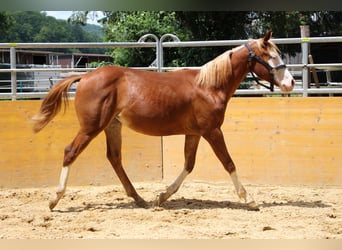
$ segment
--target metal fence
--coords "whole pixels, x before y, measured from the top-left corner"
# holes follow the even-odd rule
[[[46,84],[47,78],[45,81],[45,85],[41,86],[36,81],[32,90],[32,86],[25,87],[23,80],[17,79],[18,74],[23,72],[27,73],[42,74],[49,77],[49,81],[52,83],[52,79],[58,80],[57,72],[62,73],[69,72],[80,73],[92,71],[95,68],[61,68],[60,66],[50,67],[37,66],[29,68],[18,68],[16,62],[16,49],[31,48],[29,49],[70,48],[155,48],[156,52],[156,59],[153,65],[138,69],[145,69],[159,71],[164,71],[178,69],[174,67],[164,67],[164,49],[169,48],[192,47],[234,46],[237,46],[247,42],[247,40],[230,40],[208,41],[188,41],[182,42],[176,35],[170,34],[163,35],[160,39],[153,34],[146,34],[136,42],[78,43],[0,43],[0,48],[10,49],[10,67],[6,69],[0,69],[0,74],[5,73],[10,73],[10,87],[7,92],[0,91],[0,98],[13,100],[29,98],[43,98],[48,92],[50,85]],[[286,64],[291,72],[299,72],[299,78],[295,88],[292,94],[304,96],[305,97],[311,94],[342,94],[342,83],[335,83],[331,85],[327,78],[327,85],[323,87],[311,87],[309,77],[310,69],[314,68],[329,73],[332,71],[342,71],[342,63],[336,62],[321,64],[309,64],[309,45],[312,43],[342,43],[342,36],[336,37],[321,37],[299,38],[292,38],[272,39],[277,44],[297,44],[301,46],[302,56],[301,64]],[[277,89],[272,93],[265,89],[260,89],[253,88],[249,89],[238,89],[235,94],[240,96],[249,95],[278,95],[282,93]],[[153,39],[155,42],[146,42],[147,39]],[[163,42],[167,39],[172,39],[172,42]],[[28,91],[23,91],[26,87]],[[34,78],[30,81],[35,81]]]

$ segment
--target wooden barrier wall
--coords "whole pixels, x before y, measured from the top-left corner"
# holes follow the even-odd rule
[[[41,101],[17,101],[13,102],[1,101],[0,107],[0,187],[26,187],[57,186],[64,155],[64,148],[72,141],[79,127],[72,100],[69,104],[69,107],[65,114],[61,113],[38,134],[33,134],[29,120],[39,109]],[[162,176],[161,139],[157,137],[149,137],[134,132],[123,127],[123,162],[126,170],[132,181],[140,181],[161,180]],[[98,137],[93,140],[72,166],[70,172],[70,185],[100,185],[120,183],[106,156],[106,149],[105,136],[102,132]]]
[[[228,106],[223,130],[228,148],[236,164],[242,181],[249,183],[281,184],[290,185],[323,184],[342,185],[342,97],[311,97],[309,98],[233,98]],[[70,143],[79,128],[72,101],[65,115],[59,114],[44,130],[37,134],[33,134],[28,120],[39,108],[41,101],[0,101],[0,187],[36,187],[57,185],[65,146]],[[183,166],[183,146],[184,136],[163,137],[163,150],[160,138],[145,136],[123,128],[123,163],[132,182],[162,180],[162,170],[166,180],[171,182],[180,172]],[[70,176],[70,185],[101,185],[119,183],[117,178],[106,158],[106,148],[104,135],[102,132],[88,147],[72,166]],[[195,169],[188,179],[231,181],[229,177],[210,149],[206,141],[202,139],[199,147]]]
[[[290,98],[233,98],[228,106],[224,124],[222,128],[229,151],[237,167],[240,178],[245,182],[253,183],[302,185],[309,184],[323,184],[342,185],[342,98],[336,97],[325,97],[295,98]],[[205,180],[231,180],[205,140],[201,139],[200,145],[197,155],[195,168],[189,178]],[[164,168],[165,176],[173,178],[181,171],[183,162],[181,145],[185,137],[174,137],[164,138]]]

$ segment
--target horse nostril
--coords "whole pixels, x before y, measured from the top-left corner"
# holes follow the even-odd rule
[[[292,88],[295,84],[295,80],[293,78],[291,82],[292,86]]]

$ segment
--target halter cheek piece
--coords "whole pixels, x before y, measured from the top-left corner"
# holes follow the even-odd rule
[[[248,63],[250,72],[252,76],[254,81],[256,81],[257,84],[262,86],[268,89],[272,92],[274,91],[274,75],[275,71],[279,70],[283,68],[287,68],[285,64],[281,64],[274,67],[273,67],[260,57],[256,55],[253,51],[251,47],[247,42],[245,45],[249,51]],[[268,86],[264,84],[259,82],[258,78],[257,78],[252,70],[251,66],[251,62],[253,59],[264,66],[269,70],[270,76],[270,86]]]

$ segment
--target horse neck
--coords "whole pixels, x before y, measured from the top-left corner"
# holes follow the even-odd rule
[[[225,90],[227,91],[228,101],[232,95],[233,96],[234,93],[246,76],[248,72],[248,51],[246,51],[243,47],[243,45],[232,50],[234,51],[231,54],[231,59],[232,71],[228,81],[229,81],[227,85],[225,86],[230,86]]]

